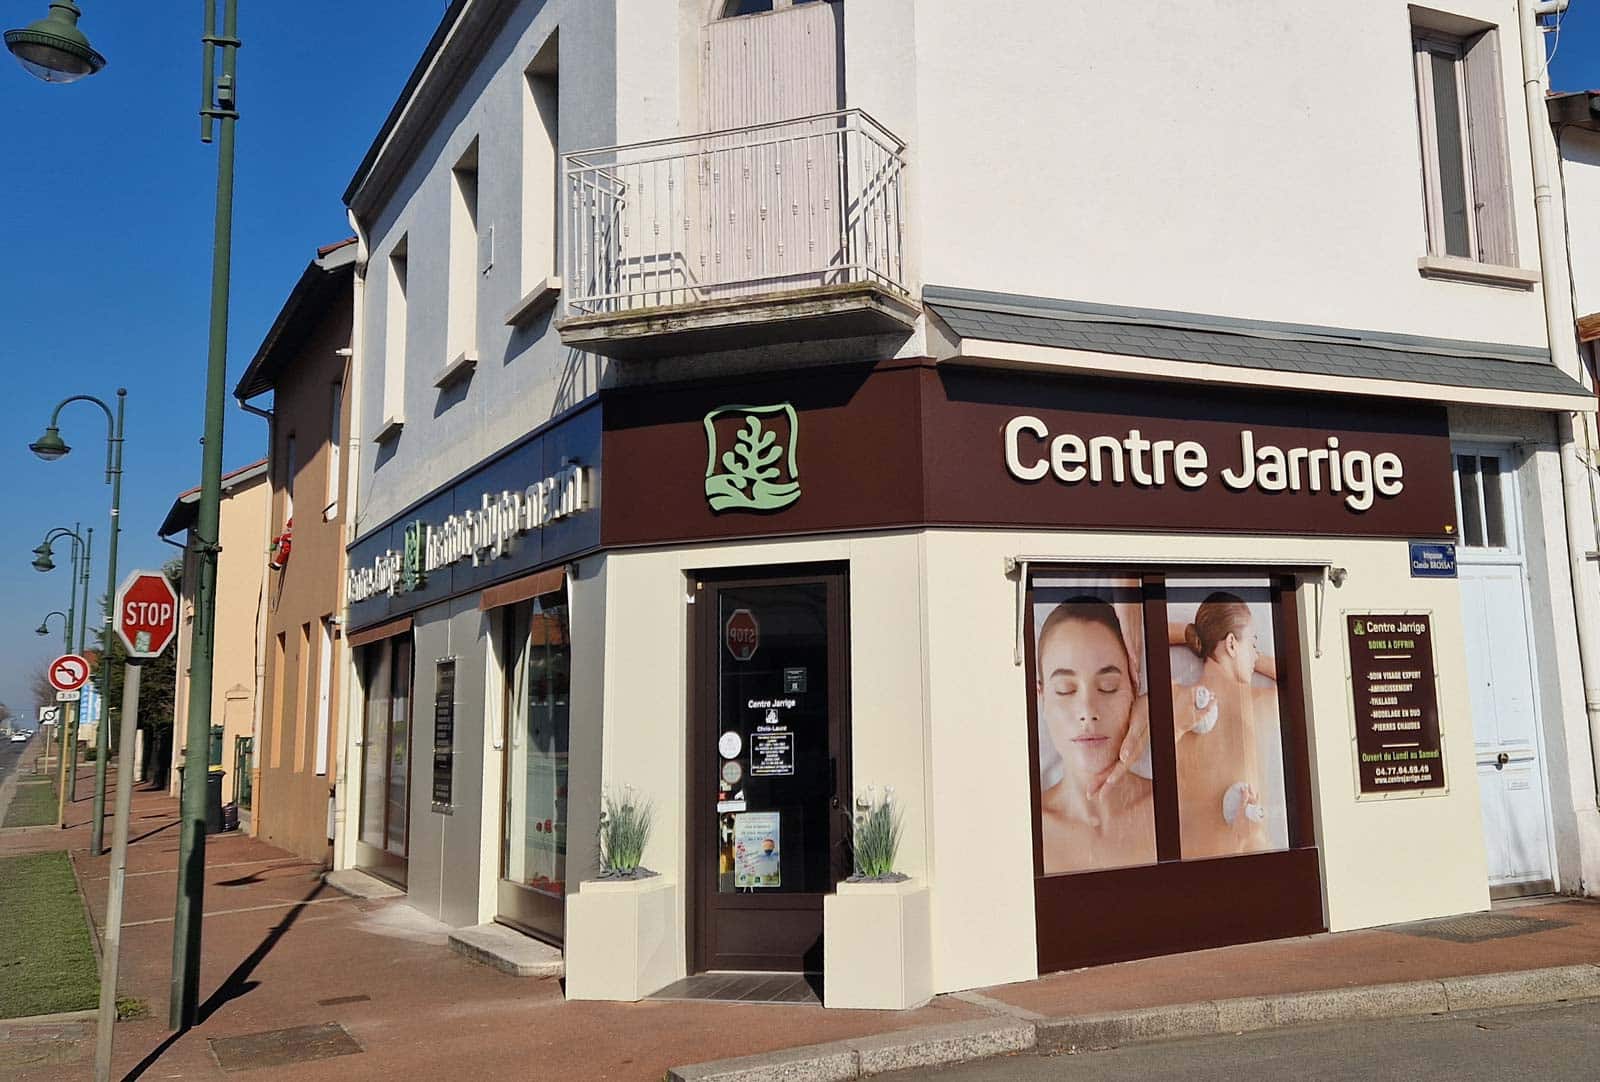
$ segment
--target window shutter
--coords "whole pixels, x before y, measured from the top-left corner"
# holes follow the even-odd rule
[[[1469,142],[1480,262],[1505,266],[1517,266],[1507,145],[1505,107],[1496,33],[1489,30],[1466,44],[1464,58]]]

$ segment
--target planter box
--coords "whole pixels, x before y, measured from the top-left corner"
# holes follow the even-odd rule
[[[831,1008],[880,1009],[900,1010],[921,1006],[932,998],[930,908],[927,886],[914,879],[898,883],[839,883],[834,894],[824,897],[824,1006]]]
[[[676,882],[669,876],[656,876],[640,880],[594,880],[581,882],[578,892],[567,899],[565,941],[567,999],[584,1000],[638,1001],[682,976],[679,960],[681,933],[677,916]]]

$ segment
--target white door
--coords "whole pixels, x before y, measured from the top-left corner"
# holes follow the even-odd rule
[[[1477,763],[1492,897],[1552,892],[1555,888],[1537,691],[1535,686],[1530,613],[1521,522],[1517,510],[1513,453],[1507,448],[1458,447],[1454,456],[1460,536],[1458,560]]]

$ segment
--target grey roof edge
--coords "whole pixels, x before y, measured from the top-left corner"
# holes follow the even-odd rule
[[[265,371],[271,366],[276,349],[285,336],[303,316],[303,310],[314,298],[319,290],[331,284],[329,280],[355,268],[357,245],[353,242],[343,242],[321,251],[305,268],[234,388],[233,397],[244,402],[275,388],[274,378]]]
[[[1394,350],[1526,362],[1552,363],[1548,348],[1501,343],[1490,343],[1308,324],[1288,323],[1014,294],[932,285],[923,288],[923,301],[928,304],[1033,317],[1165,327],[1216,332],[1268,339],[1331,342]]]
[[[179,495],[173,502],[158,531],[158,537],[166,538],[191,527],[198,514],[200,488],[193,488]],[[222,491],[224,496],[267,476],[271,460],[264,458],[226,474],[222,477]]]

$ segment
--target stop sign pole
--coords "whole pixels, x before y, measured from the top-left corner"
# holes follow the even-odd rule
[[[116,997],[132,798],[134,746],[143,663],[160,655],[177,635],[178,596],[164,574],[158,571],[134,571],[116,591],[112,612],[113,629],[126,650],[118,755],[119,767],[99,1006],[95,1066],[95,1082],[109,1082],[116,1010]],[[102,726],[109,724],[109,712],[103,710]]]

